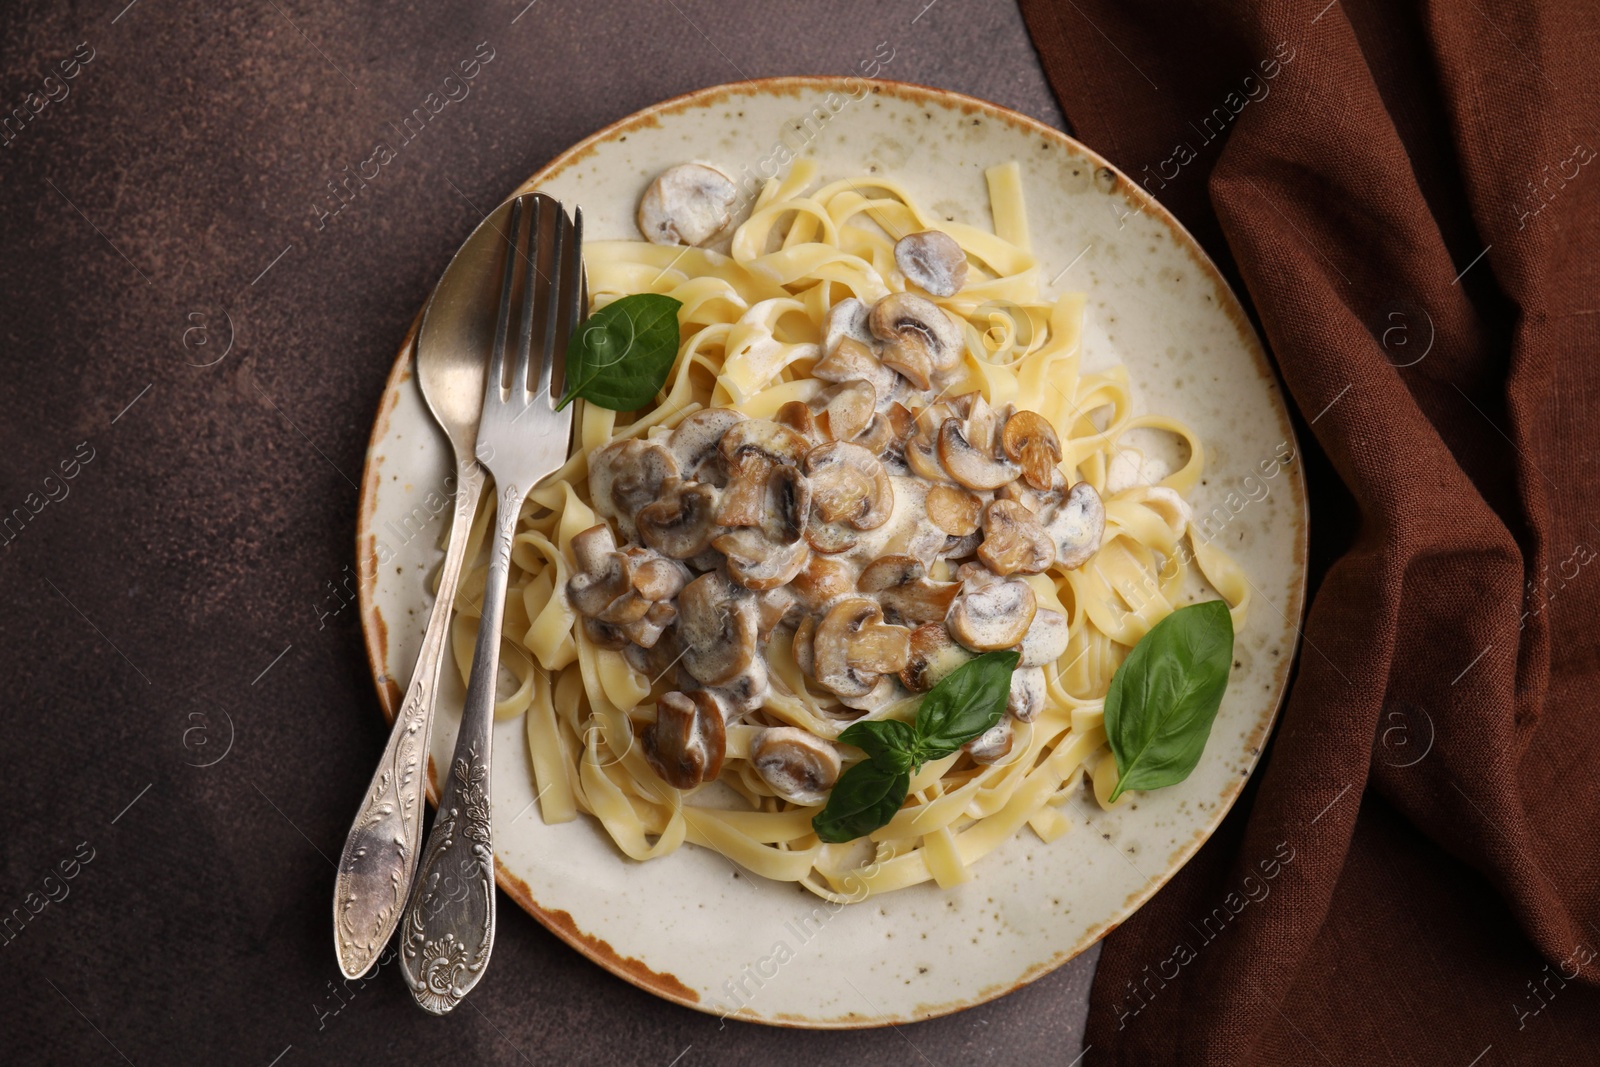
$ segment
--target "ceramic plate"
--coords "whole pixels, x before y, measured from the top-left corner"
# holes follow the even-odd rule
[[[699,159],[736,178],[770,172],[799,151],[818,161],[823,179],[875,172],[895,176],[938,215],[989,226],[985,167],[1020,160],[1033,247],[1052,282],[1045,295],[1086,291],[1085,369],[1120,361],[1129,366],[1138,409],[1170,413],[1192,425],[1208,445],[1207,475],[1191,502],[1248,572],[1256,597],[1235,648],[1238,663],[1201,763],[1186,781],[1105,813],[1075,805],[1073,830],[1048,846],[1026,829],[975,866],[972,881],[947,891],[929,883],[836,909],[797,887],[749,877],[717,853],[690,846],[648,864],[627,860],[589,818],[547,827],[537,812],[522,720],[497,723],[493,798],[499,886],[571,946],[624,979],[687,1007],[769,1024],[845,1028],[903,1023],[948,1013],[998,997],[1064,963],[1119,924],[1181,867],[1221,821],[1254,767],[1284,692],[1302,613],[1307,517],[1301,466],[1279,386],[1242,309],[1213,264],[1176,220],[1099,156],[1053,129],[994,105],[945,91],[861,79],[779,78],[704,90],[645,109],[569,149],[515,191],[539,189],[584,208],[589,239],[636,239],[634,207],[652,177],[670,164]],[[361,612],[369,654],[384,712],[392,718],[418,653],[448,513],[449,447],[427,413],[413,378],[412,336],[398,354],[377,416],[364,473],[358,531]],[[447,766],[460,714],[461,687],[448,667],[430,748],[434,766]]]

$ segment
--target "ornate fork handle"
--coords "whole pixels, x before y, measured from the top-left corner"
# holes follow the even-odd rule
[[[495,703],[503,612],[514,533],[526,489],[511,485],[501,488],[493,546],[483,598],[483,606],[460,729],[435,820],[422,855],[420,875],[412,893],[401,938],[400,964],[418,1005],[440,1016],[452,1010],[481,978],[492,948],[496,906],[490,800],[487,791],[491,766],[493,712]]]
[[[334,899],[335,946],[342,972],[351,979],[366,973],[396,929],[411,888],[421,831],[428,744],[452,609],[470,530],[485,479],[483,469],[470,458],[457,465],[455,507],[439,588],[410,684],[366,796],[347,837],[337,871]]]

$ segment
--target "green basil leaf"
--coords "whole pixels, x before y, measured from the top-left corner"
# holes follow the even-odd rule
[[[984,653],[954,670],[931,689],[920,703],[915,725],[916,741],[913,751],[914,766],[918,768],[927,761],[942,758],[958,750],[963,745],[996,725],[1005,713],[1013,671],[1020,659],[1019,652],[1007,650]]]
[[[579,395],[595,405],[617,411],[635,411],[651,402],[663,386],[679,351],[678,300],[659,294],[645,293],[622,297],[595,312],[576,328],[569,342],[566,377],[567,389],[558,407],[564,407]]]
[[[899,720],[859,720],[838,735],[841,742],[859,747],[866,752],[871,760],[888,769],[909,770],[916,735],[912,725]]]
[[[1180,608],[1159,622],[1139,641],[1114,675],[1104,703],[1104,724],[1120,776],[1112,800],[1128,789],[1149,790],[1182,782],[1198,764],[1229,679],[1234,636],[1231,617],[1225,601],[1215,600]]]
[[[854,765],[845,771],[833,788],[826,806],[812,821],[814,830],[823,842],[844,843],[865,835],[887,824],[903,804],[909,787],[910,771],[882,765],[875,759],[868,759]]]

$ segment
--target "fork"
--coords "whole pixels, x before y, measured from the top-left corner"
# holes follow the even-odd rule
[[[570,220],[560,202],[538,193],[521,196],[513,204],[495,337],[489,360],[476,453],[494,481],[498,499],[481,614],[463,712],[452,759],[402,929],[400,963],[415,1001],[436,1016],[450,1012],[481,978],[492,950],[496,909],[490,787],[493,712],[496,696],[503,611],[514,535],[521,507],[531,487],[565,464],[572,410],[554,410],[565,383],[566,345],[584,310],[586,290],[581,257],[582,209]],[[513,352],[507,349],[514,314],[520,319]]]

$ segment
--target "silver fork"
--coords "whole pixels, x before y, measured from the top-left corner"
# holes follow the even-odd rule
[[[572,410],[555,411],[564,385],[567,341],[583,313],[586,296],[581,257],[582,209],[570,223],[561,203],[541,194],[526,194],[513,203],[498,318],[478,434],[477,454],[493,478],[499,498],[475,651],[457,741],[402,930],[400,962],[415,1001],[438,1016],[451,1011],[482,977],[492,949],[496,911],[490,789],[492,734],[504,603],[517,518],[529,489],[565,464]],[[520,319],[513,352],[506,351],[514,314]]]

